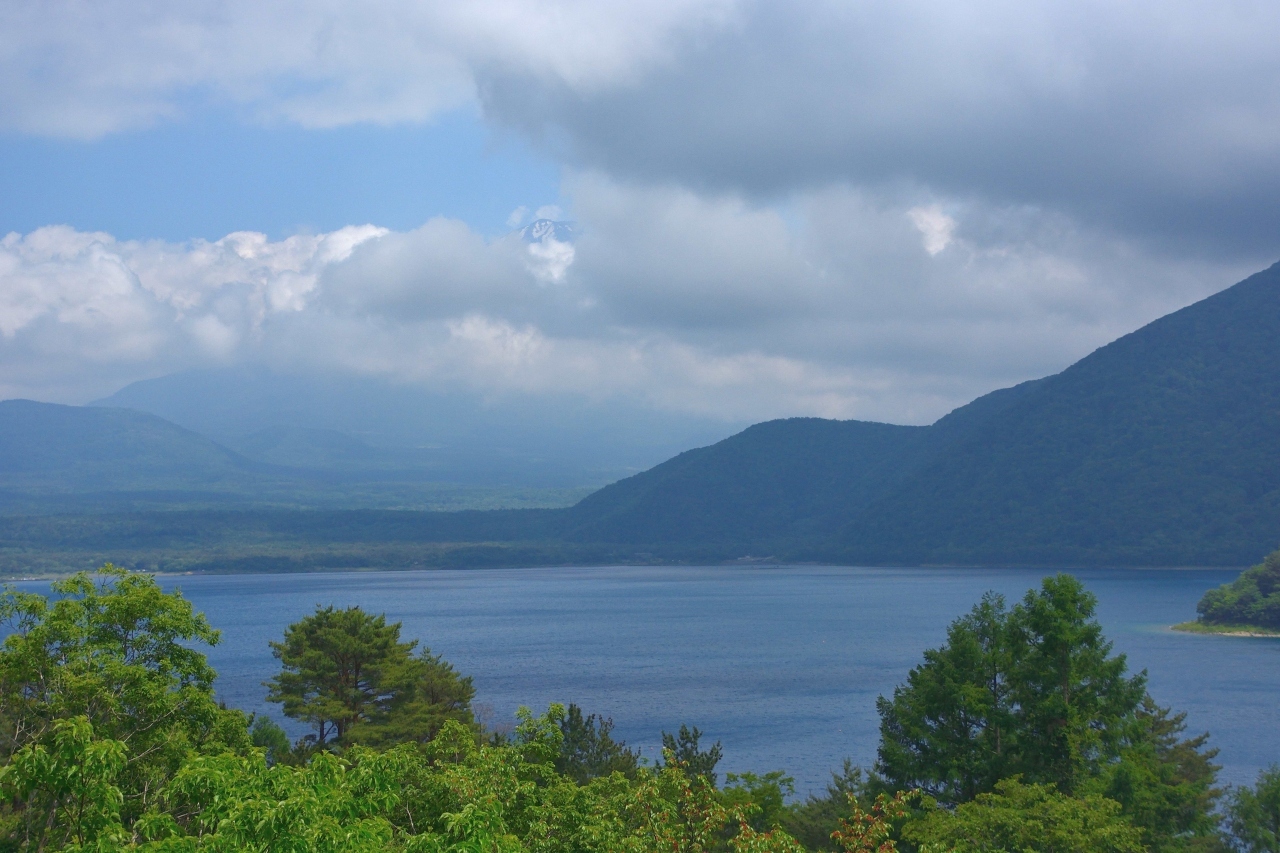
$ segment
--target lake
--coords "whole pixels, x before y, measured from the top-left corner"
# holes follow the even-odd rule
[[[656,759],[661,733],[689,723],[724,745],[723,771],[783,769],[795,777],[801,794],[821,789],[845,756],[867,766],[874,760],[877,735],[876,697],[900,683],[925,649],[943,642],[947,625],[991,589],[1015,599],[1040,582],[1046,571],[1014,569],[802,567],[629,567],[162,577],[165,588],[180,588],[225,636],[208,656],[220,674],[217,692],[230,704],[284,721],[260,684],[278,670],[267,643],[318,605],[359,606],[404,623],[403,637],[419,639],[476,681],[477,701],[492,723],[510,723],[519,704],[542,710],[550,701],[571,702],[615,720],[614,734]],[[1189,732],[1211,731],[1226,782],[1249,783],[1263,766],[1280,761],[1280,640],[1188,635],[1169,631],[1167,625],[1194,617],[1194,606],[1205,590],[1235,578],[1235,570],[1075,570],[1099,599],[1099,620],[1133,670],[1147,669],[1154,699],[1188,714]]]

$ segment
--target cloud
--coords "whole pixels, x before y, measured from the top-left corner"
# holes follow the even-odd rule
[[[481,69],[479,90],[489,118],[523,130],[563,159],[623,179],[785,201],[794,193],[847,184],[877,191],[923,189],[925,196],[972,199],[991,205],[1035,205],[1152,245],[1172,254],[1274,255],[1280,219],[1280,51],[1280,5],[1260,3],[1215,4],[1204,0],[1132,3],[983,0],[963,4],[910,0],[892,3],[762,2],[745,5],[731,23],[679,44],[673,60],[647,68],[641,83],[584,91],[560,80]]]
[[[329,127],[358,122],[386,123],[423,120],[473,100],[476,69],[485,68],[561,82],[585,93],[630,82],[647,68],[669,61],[679,37],[725,21],[732,14],[731,0],[654,0],[601,4],[579,0],[477,0],[463,4],[434,0],[368,0],[360,3],[293,0],[207,0],[174,4],[111,0],[87,4],[64,0],[20,0],[0,6],[0,122],[5,130],[88,138],[178,115],[203,103],[230,104],[269,120],[285,119],[309,127]]]
[[[572,174],[565,185],[581,237],[528,244],[518,233],[488,240],[456,220],[437,218],[408,233],[363,226],[279,240],[241,231],[214,242],[134,242],[55,226],[0,240],[0,392],[76,401],[104,395],[128,381],[200,365],[261,362],[281,370],[332,371],[431,386],[462,385],[487,393],[571,393],[740,420],[806,414],[921,423],[993,388],[1052,372],[1125,332],[1239,279],[1252,270],[1238,262],[1173,260],[1059,214],[1030,207],[835,186],[794,195],[785,211],[736,193],[699,193],[680,186],[622,183],[598,172]]]
[[[931,255],[936,255],[944,250],[952,241],[952,236],[956,226],[955,220],[948,216],[935,204],[925,207],[915,207],[907,211],[908,216],[922,235],[924,249]]]
[[[566,164],[622,180],[787,203],[793,195],[841,185],[881,192],[889,188],[997,206],[1035,205],[1170,254],[1260,259],[1275,253],[1280,203],[1280,5],[1256,2],[1218,3],[1207,0],[1125,3],[1065,0],[861,3],[765,0],[553,0],[306,2],[299,0],[211,0],[174,4],[19,0],[0,7],[0,123],[6,131],[87,138],[214,108],[238,110],[248,120],[295,122],[307,127],[427,121],[445,110],[478,104],[490,122],[525,133]]]

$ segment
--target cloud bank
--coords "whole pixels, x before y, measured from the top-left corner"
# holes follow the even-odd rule
[[[551,235],[530,243],[518,233],[487,240],[456,220],[435,219],[408,233],[365,226],[271,242],[261,234],[237,232],[215,242],[136,242],[54,226],[0,240],[0,392],[82,400],[110,392],[127,381],[195,366],[259,361],[298,371],[335,371],[428,385],[459,384],[493,394],[551,392],[627,398],[660,408],[746,419],[803,414],[925,423],[986,390],[1054,371],[1126,331],[1234,281],[1248,271],[1223,264],[1176,264],[1043,211],[1022,208],[905,206],[895,198],[844,188],[797,195],[786,214],[736,195],[710,197],[677,187],[633,186],[590,173],[573,176],[566,188],[577,212],[580,236],[572,245]]]
[[[6,236],[0,248],[0,387],[47,398],[86,399],[131,379],[201,364],[258,360],[282,367],[347,371],[422,383],[459,382],[490,392],[548,390],[635,397],[661,407],[749,418],[803,413],[923,423],[989,389],[1057,370],[1101,344],[1272,262],[1280,248],[1280,6],[1250,0],[1111,3],[1073,0],[860,3],[717,0],[438,2],[434,0],[204,0],[181,4],[19,0],[0,9],[0,130],[87,139],[207,110],[230,110],[246,121],[291,122],[307,127],[428,121],[446,109],[475,108],[492,128],[524,135],[564,167],[564,196],[581,235],[572,241],[483,237],[461,222],[435,219],[408,233],[363,226],[274,242],[250,232],[185,245],[129,241],[57,227]],[[512,229],[529,221],[524,207],[512,213]]]

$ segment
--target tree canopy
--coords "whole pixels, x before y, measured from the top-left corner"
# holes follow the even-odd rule
[[[855,853],[1009,851],[1028,853],[1216,851],[1229,841],[1246,853],[1276,853],[1280,827],[1280,768],[1232,794],[1227,808],[1229,837],[1217,833],[1215,770],[1204,736],[1184,739],[1185,718],[1155,704],[1097,628],[1092,597],[1071,577],[1051,577],[1012,608],[990,595],[952,625],[945,646],[930,651],[881,710],[883,738],[877,770],[869,776],[848,762],[823,796],[792,804],[793,780],[782,771],[728,773],[717,787],[720,742],[704,750],[698,727],[663,734],[663,759],[653,766],[612,736],[612,720],[554,703],[541,715],[522,707],[510,734],[485,731],[470,716],[471,682],[438,656],[400,639],[400,625],[356,609],[321,608],[290,626],[276,650],[283,672],[268,685],[288,713],[315,728],[313,738],[295,749],[277,724],[220,707],[213,693],[214,674],[200,649],[219,636],[179,593],[164,593],[151,578],[108,567],[97,577],[81,575],[56,583],[53,598],[8,591],[0,605],[13,630],[0,649],[0,851],[261,851],[374,853],[796,853],[818,849]]]
[[[1206,593],[1197,606],[1200,622],[1211,625],[1240,626],[1280,630],[1280,549],[1267,555],[1261,563],[1246,570],[1234,581]]]
[[[452,666],[425,648],[415,656],[416,641],[400,641],[401,623],[387,623],[384,616],[368,614],[357,606],[339,610],[329,605],[287,627],[283,641],[271,643],[274,655],[281,661],[282,671],[267,683],[269,701],[280,703],[286,716],[309,723],[315,731],[309,738],[316,746],[324,746],[332,740],[343,743],[361,742],[379,745],[429,740],[448,718],[471,723],[470,703],[475,693],[470,678],[460,676]]]

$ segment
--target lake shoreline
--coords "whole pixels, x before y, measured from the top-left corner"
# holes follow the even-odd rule
[[[1186,633],[1205,635],[1246,637],[1257,638],[1280,638],[1280,632],[1258,626],[1238,625],[1213,625],[1195,621],[1171,625],[1171,630]]]

